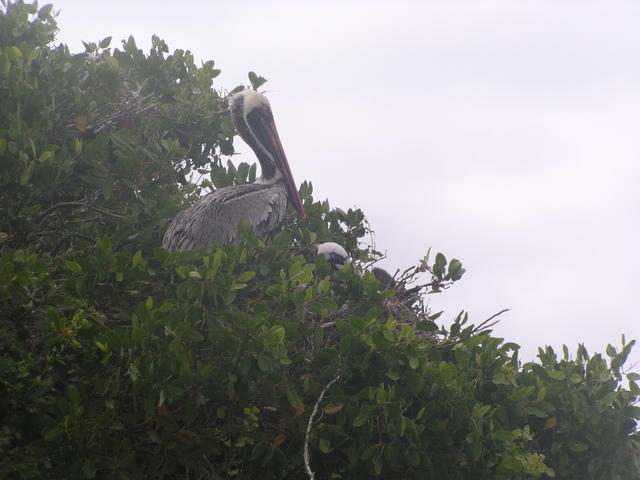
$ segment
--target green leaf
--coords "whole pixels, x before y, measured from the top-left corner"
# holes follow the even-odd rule
[[[546,396],[547,392],[546,387],[542,386],[538,391],[536,398],[536,402],[540,402],[544,400]]]
[[[33,172],[34,164],[33,162],[30,162],[24,170],[22,171],[19,182],[21,186],[23,186],[27,184],[31,178],[32,172]]]
[[[379,447],[377,445],[373,444],[366,448],[361,457],[362,460],[367,461],[373,459],[376,454],[377,452],[378,454],[378,449]]]
[[[110,238],[108,234],[105,233],[96,243],[96,247],[104,254],[108,254],[107,255],[112,253],[112,243]]]
[[[472,452],[473,458],[476,462],[479,460],[482,454],[483,448],[482,439],[478,437],[474,440],[472,448]]]
[[[370,408],[364,406],[356,417],[353,422],[353,426],[356,427],[360,427],[366,423],[371,413],[371,412]]]
[[[287,399],[289,403],[295,410],[299,410],[303,408],[303,404],[301,399],[298,394],[293,387],[288,387],[285,392]]]
[[[513,432],[502,430],[501,431],[497,431],[492,434],[495,439],[500,441],[504,441],[506,442],[514,440],[516,436]]]
[[[39,164],[40,163],[44,163],[51,158],[55,157],[54,156],[54,153],[51,151],[45,151],[43,152],[42,152],[38,159]]]
[[[400,379],[400,374],[394,371],[388,371],[386,374],[386,376],[390,379],[394,381],[396,381]]]
[[[98,45],[100,47],[98,48],[104,49],[108,47],[110,45],[112,38],[113,37],[109,36],[101,40]]]
[[[333,404],[329,404],[324,407],[323,410],[325,414],[330,415],[334,414],[340,411],[344,408],[344,404],[342,403],[335,403]]]
[[[47,4],[41,8],[38,12],[38,18],[42,20],[49,16],[53,8],[53,4]]]
[[[57,440],[64,435],[65,431],[61,428],[59,427],[55,427],[46,431],[43,436],[44,440],[48,442],[52,442]]]
[[[248,74],[249,82],[250,80],[253,89],[256,90],[262,86],[266,81],[266,79],[262,77],[257,75],[255,72],[251,71]]]
[[[82,273],[83,270],[81,265],[76,262],[68,260],[64,262],[67,268],[68,269],[74,273]]]
[[[238,276],[237,281],[238,282],[247,282],[252,279],[253,279],[256,273],[255,271],[246,271],[244,272]]]
[[[572,442],[567,445],[570,450],[574,452],[579,453],[586,451],[589,448],[587,444],[580,442]]]
[[[485,405],[483,406],[476,409],[478,410],[475,410],[474,415],[475,417],[480,418],[484,416],[491,408],[491,405]]]
[[[583,379],[582,375],[574,373],[569,378],[570,381],[575,384],[581,383],[583,380]]]
[[[272,285],[267,288],[265,292],[267,296],[277,296],[281,295],[282,291],[282,286],[280,285]]]
[[[264,372],[268,372],[272,370],[273,366],[273,363],[270,358],[266,355],[262,353],[260,355],[259,353],[257,360],[259,369]]]
[[[322,437],[319,441],[319,447],[321,452],[327,454],[333,451],[333,449],[330,441]]]
[[[629,406],[625,408],[625,413],[630,416],[636,419],[640,419],[640,406],[638,406],[632,405],[634,406]]]
[[[444,272],[447,263],[446,258],[442,253],[437,253],[433,269],[435,274],[438,275],[442,275]]]
[[[137,250],[132,259],[132,266],[135,267],[139,265],[145,265],[146,263],[144,259],[140,250]]]
[[[640,380],[640,374],[633,372],[629,372],[631,373],[627,373],[626,375],[629,380],[636,381]]]
[[[547,374],[553,379],[555,380],[562,381],[566,379],[566,375],[564,372],[557,370],[547,370]]]

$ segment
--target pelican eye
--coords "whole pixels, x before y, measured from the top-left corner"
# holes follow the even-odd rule
[[[265,119],[269,120],[273,120],[273,114],[268,104],[263,104],[265,105],[262,105],[261,109]]]

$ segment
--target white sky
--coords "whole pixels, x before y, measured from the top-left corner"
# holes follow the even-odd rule
[[[333,206],[362,208],[376,231],[377,247],[389,254],[383,265],[392,272],[416,263],[429,247],[461,260],[468,272],[450,291],[430,297],[434,311],[444,309],[448,320],[464,308],[476,324],[505,307],[511,308],[494,332],[523,346],[523,359],[532,359],[538,346],[567,344],[572,352],[580,341],[593,353],[612,343],[617,346],[622,332],[629,338],[640,337],[635,300],[640,269],[640,210],[637,184],[640,177],[640,1],[551,0],[367,2],[133,1],[53,0],[61,30],[57,39],[82,52],[81,40],[94,41],[113,35],[112,47],[131,34],[147,50],[152,33],[162,37],[171,49],[190,49],[199,60],[213,59],[222,72],[216,87],[230,89],[245,80],[250,69],[270,80],[265,86],[296,181],[312,180],[316,199],[328,198]],[[254,160],[249,148],[242,148],[249,162]],[[640,346],[631,359],[640,360]]]

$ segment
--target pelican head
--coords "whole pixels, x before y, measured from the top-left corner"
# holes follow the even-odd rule
[[[268,99],[260,93],[253,90],[247,89],[232,96],[230,100],[230,109],[233,122],[240,136],[254,151],[261,165],[261,176],[256,183],[273,183],[283,180],[286,187],[289,199],[298,213],[301,219],[307,218],[286,157],[279,138]]]
[[[317,246],[317,255],[323,255],[334,271],[340,270],[349,258],[347,251],[340,245],[334,242],[325,242]]]

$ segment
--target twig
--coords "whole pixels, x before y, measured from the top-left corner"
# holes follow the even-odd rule
[[[31,234],[34,236],[60,236],[65,239],[70,237],[74,237],[82,239],[94,244],[95,240],[88,236],[79,233],[71,232],[47,231],[43,231],[41,232],[35,232]]]
[[[125,218],[122,214],[118,214],[109,210],[98,207],[93,205],[89,205],[88,207],[93,210],[104,215],[112,218],[119,221],[125,220]]]
[[[100,195],[100,191],[95,191],[86,197],[82,199],[74,201],[59,202],[53,205],[48,208],[43,212],[39,216],[40,220],[47,216],[50,212],[57,208],[69,206],[76,207],[85,207],[91,204],[97,200]]]
[[[130,237],[117,245],[113,247],[113,251],[116,252],[123,248],[125,246],[129,244],[134,243],[138,240],[138,234],[135,234]]]
[[[323,398],[327,391],[341,376],[340,369],[338,369],[335,376],[324,388],[321,392],[315,404],[312,412],[309,418],[307,427],[306,431],[304,449],[304,462],[306,470],[310,480],[315,480],[314,474],[310,468],[309,457],[309,443],[310,433],[311,427],[316,416],[318,411],[319,406]]]
[[[84,132],[98,133],[105,128],[112,126],[116,120],[126,117],[145,113],[149,110],[157,109],[160,104],[158,101],[160,95],[154,94],[150,94],[143,97],[134,95],[129,96],[119,103],[110,103],[90,113],[87,117],[86,123],[81,131]],[[75,119],[64,126],[67,128],[78,128]],[[108,113],[109,109],[113,113]]]
[[[499,323],[499,320],[491,321],[502,314],[509,311],[509,309],[505,308],[487,319],[471,330],[466,336],[458,338],[457,340],[451,342],[439,344],[437,347],[442,348],[446,347],[450,347],[459,343],[471,337],[474,333],[478,333],[479,331],[486,330]]]
[[[473,329],[471,333],[475,333],[479,331],[484,328],[484,329],[489,328],[493,326],[499,322],[498,320],[488,325],[487,324],[497,317],[509,311],[509,310],[510,309],[506,308],[493,315]]]

